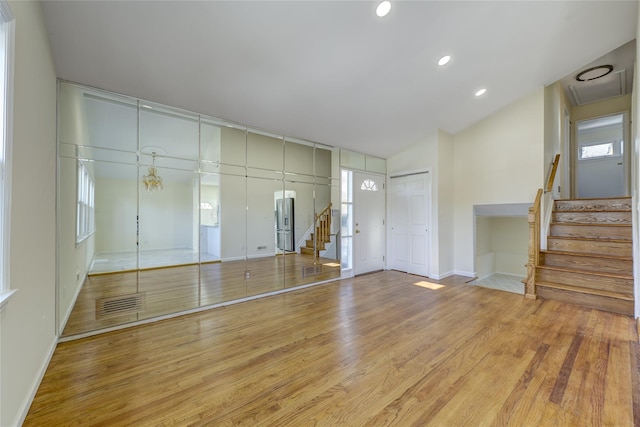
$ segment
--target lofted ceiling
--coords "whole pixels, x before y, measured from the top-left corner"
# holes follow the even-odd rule
[[[636,1],[392,1],[391,13],[382,19],[375,15],[376,1],[68,1],[44,0],[43,9],[57,71],[60,78],[220,118],[276,133],[386,157],[440,129],[454,134],[541,86],[558,80],[635,38],[638,15]],[[452,55],[452,60],[441,68],[436,63],[444,55]],[[484,86],[487,94],[476,98],[473,93]]]

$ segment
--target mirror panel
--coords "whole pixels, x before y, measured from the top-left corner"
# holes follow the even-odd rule
[[[229,165],[237,165],[244,166],[246,162],[246,129],[226,126],[221,129],[220,162]]]
[[[219,163],[221,160],[220,156],[222,132],[222,126],[209,118],[201,118],[200,127],[200,159],[215,163]]]
[[[60,333],[67,336],[150,318],[339,277],[340,271],[335,262],[340,256],[340,158],[338,149],[275,135],[187,111],[61,82],[59,94],[60,121],[58,147],[59,176],[58,191],[58,309]],[[158,177],[163,185],[150,192],[146,188]],[[316,220],[324,211],[326,218]]]
[[[66,83],[59,85],[59,139],[61,143],[104,148],[111,150],[115,150],[135,152],[138,146],[137,141],[138,119],[137,102],[129,98],[106,92]]]
[[[84,162],[73,159],[60,159],[60,189],[65,188],[69,173],[81,164],[92,174],[94,182],[94,210],[95,232],[82,241],[75,243],[75,249],[66,249],[69,236],[75,236],[75,232],[69,232],[69,226],[76,230],[76,215],[64,212],[77,203],[75,192],[72,197],[65,191],[59,191],[59,276],[60,296],[65,297],[71,292],[77,292],[76,301],[59,300],[61,313],[67,313],[68,320],[61,336],[78,334],[139,320],[138,312],[130,310],[116,311],[110,310],[116,300],[124,295],[130,296],[138,293],[136,225],[137,209],[137,166],[99,162]],[[77,276],[78,287],[71,289]]]
[[[163,156],[181,159],[199,159],[199,117],[195,114],[149,102],[141,102],[140,114],[140,137],[139,146],[142,153],[150,154],[155,152],[159,156]]]
[[[292,140],[287,137],[285,144],[285,169],[288,173],[299,174],[313,175],[314,166],[313,159],[313,143],[303,143],[297,140]]]
[[[284,285],[283,276],[283,258],[285,253],[291,253],[295,248],[293,229],[295,222],[295,205],[283,203],[292,199],[277,200],[282,195],[283,184],[281,180],[266,179],[249,177],[247,183],[247,273],[247,295],[256,295],[282,289]]]
[[[328,183],[315,183],[315,190],[316,234],[315,232],[316,245],[319,250],[318,252],[316,272],[316,280],[320,281],[332,279],[340,277],[340,263],[339,259],[340,251],[340,241],[339,236],[340,220],[339,209],[336,209],[331,199],[332,189]]]
[[[204,185],[212,185],[212,182],[218,182],[218,197],[219,203],[218,228],[216,237],[219,241],[214,243],[217,247],[212,250],[219,249],[219,256],[207,262],[201,264],[200,279],[200,305],[205,306],[247,297],[245,278],[246,264],[246,223],[247,219],[246,198],[246,179],[244,176],[226,175],[222,174],[215,177],[203,177]],[[207,188],[200,192],[206,196]]]
[[[249,130],[247,134],[247,167],[252,168],[257,168],[275,171],[282,171],[283,167],[283,141],[281,137],[254,130]]]
[[[296,253],[294,256],[285,256],[285,267],[286,271],[285,280],[285,286],[289,288],[305,284],[315,282],[315,263],[316,255],[314,243],[314,226],[313,177],[300,175],[295,175],[296,181],[285,181],[285,194],[294,200],[295,212],[295,223],[293,228],[295,237]],[[287,175],[288,178],[293,175]]]

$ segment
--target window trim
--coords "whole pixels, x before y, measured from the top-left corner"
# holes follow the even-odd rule
[[[16,293],[18,289],[11,289],[10,280],[10,261],[11,191],[12,187],[11,182],[13,135],[14,73],[15,43],[15,18],[6,0],[0,0],[0,17],[5,28],[5,55],[4,67],[5,79],[0,84],[4,83],[4,100],[0,100],[0,102],[4,102],[4,117],[0,117],[4,122],[3,130],[4,130],[2,147],[4,152],[4,164],[0,166],[2,193],[2,197],[0,201],[0,241],[2,253],[0,253],[0,312],[5,307],[10,297]]]
[[[83,242],[95,233],[95,183],[94,179],[86,165],[82,161],[77,161],[76,190],[76,245]]]
[[[622,157],[622,152],[617,152],[616,145],[622,150],[623,141],[612,139],[614,140],[609,140],[589,143],[587,144],[580,144],[578,152],[578,160],[582,162],[594,160],[613,159]],[[587,156],[585,157],[583,154],[583,148],[599,146],[603,146],[608,144],[611,148],[612,153],[610,154]]]

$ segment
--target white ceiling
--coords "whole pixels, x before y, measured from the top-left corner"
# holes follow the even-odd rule
[[[637,1],[494,1],[393,1],[391,13],[383,19],[375,16],[376,1],[68,1],[44,0],[43,7],[57,71],[60,78],[225,119],[273,132],[386,157],[440,128],[454,134],[541,86],[554,82],[636,37]],[[435,62],[446,53],[454,59],[442,69]],[[482,86],[489,90],[483,97],[475,98],[473,93]]]

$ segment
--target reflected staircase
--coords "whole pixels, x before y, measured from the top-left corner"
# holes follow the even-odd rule
[[[305,241],[305,246],[300,246],[300,253],[303,254],[314,255],[319,258],[320,252],[326,250],[326,244],[331,243],[331,203],[325,209],[315,216],[315,230],[310,234],[310,238]]]
[[[632,205],[631,198],[622,198],[567,200],[555,200],[547,241],[547,250],[539,250],[535,264],[535,275],[532,288],[528,288],[528,292],[533,291],[531,296],[577,304],[592,308],[633,316],[634,312],[632,238]]]

